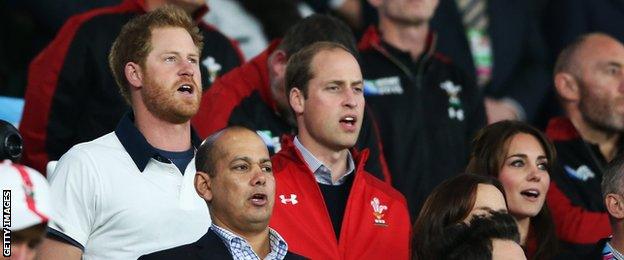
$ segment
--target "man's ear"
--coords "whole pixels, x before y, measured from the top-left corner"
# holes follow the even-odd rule
[[[622,195],[610,193],[608,194],[607,194],[604,200],[608,213],[613,217],[617,219],[624,219],[624,197],[622,197]]]
[[[570,102],[576,101],[580,100],[580,88],[579,83],[575,77],[571,74],[566,72],[562,72],[555,74],[554,79],[555,87],[558,94],[563,100]]]
[[[269,68],[274,77],[281,78],[285,77],[286,66],[288,61],[288,58],[285,52],[282,50],[277,49],[273,52],[269,58],[268,63],[269,61]]]
[[[136,63],[132,62],[128,62],[125,66],[124,68],[125,76],[129,83],[132,88],[140,88],[143,84],[143,74],[140,66]]]
[[[195,176],[194,180],[194,184],[196,191],[199,195],[202,198],[209,203],[212,199],[211,179],[210,175],[204,172],[198,171]]]
[[[289,94],[289,102],[292,109],[294,110],[295,114],[301,114],[304,112],[305,108],[305,98],[302,91],[298,88],[294,87],[296,88],[292,88]]]

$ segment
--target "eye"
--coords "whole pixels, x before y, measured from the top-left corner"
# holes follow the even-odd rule
[[[176,57],[174,56],[168,56],[166,57],[165,58],[165,62],[174,62],[176,61]]]
[[[337,91],[341,88],[338,86],[334,85],[330,85],[326,87],[326,90],[333,91]]]
[[[239,165],[234,165],[232,168],[232,170],[239,171],[247,171],[249,169],[249,165],[245,164],[237,164]]]
[[[538,168],[539,169],[544,171],[548,171],[548,163],[546,162],[539,162],[537,166]]]
[[[190,58],[188,59],[189,63],[193,64],[197,64],[198,62],[199,61],[195,58]]]
[[[513,167],[519,167],[517,168],[524,167],[525,164],[523,160],[517,159],[512,161],[511,161],[510,165]]]
[[[620,68],[615,66],[609,66],[607,69],[607,74],[612,75],[618,75],[620,72]]]
[[[263,166],[262,165],[261,170],[266,173],[271,173],[273,172],[272,167],[273,166],[268,165],[267,166]]]
[[[363,88],[361,87],[354,87],[354,92],[358,93],[362,93],[363,92]]]

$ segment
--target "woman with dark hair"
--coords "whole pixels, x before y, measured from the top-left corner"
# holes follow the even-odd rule
[[[521,239],[521,244],[527,253],[528,259],[552,259],[557,252],[557,240],[552,219],[545,202],[546,195],[550,180],[549,171],[555,160],[555,150],[552,144],[543,133],[528,124],[518,121],[500,121],[484,128],[478,132],[472,144],[472,151],[466,172],[482,174],[498,178],[504,187],[509,212],[517,221]]]
[[[507,211],[503,186],[496,178],[482,175],[468,174],[461,174],[443,182],[434,189],[425,202],[415,223],[413,229],[413,241],[414,259],[435,259],[433,248],[435,243],[443,235],[443,230],[451,225],[470,220],[473,215],[484,215],[491,211]]]

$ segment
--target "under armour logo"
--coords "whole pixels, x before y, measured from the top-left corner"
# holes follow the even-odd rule
[[[291,203],[293,205],[297,204],[298,203],[297,196],[296,194],[290,194],[290,198],[286,198],[286,196],[284,195],[280,195],[279,197],[281,201],[282,204],[286,204]]]

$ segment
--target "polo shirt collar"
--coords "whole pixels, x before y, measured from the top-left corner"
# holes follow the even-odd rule
[[[163,157],[152,145],[148,143],[143,134],[136,127],[134,123],[134,116],[131,110],[125,113],[119,122],[115,130],[115,134],[126,151],[130,156],[136,165],[139,171],[143,172],[151,158],[158,157]],[[201,143],[201,140],[192,127],[191,128],[191,142],[194,148],[198,148]]]

